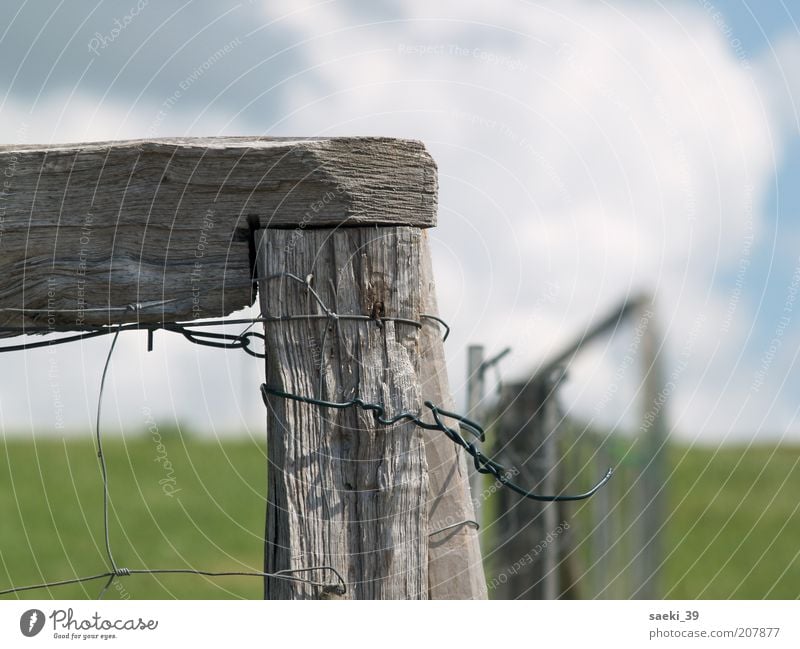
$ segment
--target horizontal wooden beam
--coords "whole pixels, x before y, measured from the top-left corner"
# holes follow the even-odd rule
[[[0,146],[0,327],[53,327],[58,329],[136,321],[147,323],[223,316],[253,303],[255,297],[251,271],[254,252],[254,230],[261,228],[295,228],[295,240],[309,228],[374,225],[432,227],[436,220],[437,178],[435,163],[420,142],[385,138],[283,138],[239,137],[162,139],[45,146]]]

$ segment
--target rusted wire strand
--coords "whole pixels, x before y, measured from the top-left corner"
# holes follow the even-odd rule
[[[371,414],[378,424],[388,426],[403,422],[412,423],[422,429],[440,431],[456,444],[465,450],[472,458],[477,471],[494,476],[500,483],[526,498],[533,500],[546,502],[583,500],[591,496],[610,480],[613,471],[610,467],[606,473],[591,489],[584,493],[564,495],[560,494],[550,495],[537,494],[516,484],[508,476],[508,469],[482,453],[472,442],[468,442],[459,432],[445,423],[443,417],[455,419],[461,427],[481,441],[485,439],[483,428],[477,423],[461,415],[444,410],[429,401],[424,402],[425,407],[429,409],[435,423],[432,424],[421,419],[418,414],[406,411],[390,417],[386,415],[385,407],[381,404],[366,402],[359,398],[341,402],[328,401],[291,393],[263,384],[260,388],[265,405],[269,406],[268,400],[271,395],[325,408],[342,409],[357,407]]]

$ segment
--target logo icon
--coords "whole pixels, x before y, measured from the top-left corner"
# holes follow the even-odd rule
[[[27,637],[32,637],[37,635],[42,629],[45,623],[45,615],[41,610],[35,609],[31,609],[22,613],[20,620],[20,629],[23,635]]]

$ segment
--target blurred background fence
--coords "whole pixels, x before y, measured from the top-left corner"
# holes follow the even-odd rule
[[[491,441],[496,459],[520,474],[520,479],[541,493],[575,493],[587,486],[587,482],[613,466],[616,476],[589,501],[544,503],[520,498],[487,482],[484,477],[474,476],[472,485],[474,502],[487,504],[478,508],[490,595],[496,599],[615,598],[659,598],[662,594],[660,575],[664,559],[662,535],[665,526],[666,442],[665,409],[667,395],[657,357],[660,346],[649,296],[633,297],[593,324],[524,380],[498,384],[498,397],[489,409],[484,406],[486,374],[508,351],[484,362],[482,346],[472,346],[469,351],[469,414],[492,421]],[[564,407],[561,394],[570,366],[589,344],[612,336],[628,336],[617,374],[629,371],[637,375],[635,394],[625,395],[625,410],[635,410],[634,416],[616,416],[614,425],[604,426],[574,414]],[[619,387],[611,378],[602,402],[607,402]]]

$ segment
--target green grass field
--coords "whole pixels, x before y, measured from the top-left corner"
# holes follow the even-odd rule
[[[193,568],[217,571],[261,569],[266,476],[265,448],[255,441],[203,441],[164,433],[164,448],[160,450],[149,436],[105,441],[105,449],[110,476],[112,547],[118,565],[127,568]],[[669,483],[670,519],[666,535],[665,596],[675,598],[797,598],[800,594],[799,448],[724,448],[720,450],[673,448],[670,455],[675,472]],[[0,589],[106,571],[102,533],[102,496],[100,472],[92,441],[43,439],[34,443],[11,438],[3,441],[0,468]],[[121,579],[107,593],[107,598],[259,598],[263,589],[259,577],[136,576]],[[95,598],[103,581],[19,594],[27,598]],[[164,492],[165,483],[177,490],[171,497]]]
[[[117,565],[127,568],[190,568],[217,571],[262,570],[266,478],[265,447],[255,442],[240,441],[220,443],[164,435],[161,450],[148,435],[129,440],[109,439],[103,443],[110,477],[111,546]],[[0,588],[101,573],[106,570],[102,523],[102,481],[93,441],[43,439],[35,444],[8,440],[3,446],[3,460],[0,470],[0,510],[4,519],[0,528]],[[263,589],[260,577],[210,578],[190,575],[162,576],[137,575],[121,579],[107,592],[106,598],[260,598]],[[96,597],[104,582],[95,582],[21,594],[28,598],[77,598]],[[177,490],[171,497],[165,493],[165,486]]]
[[[716,449],[673,449],[670,460],[675,472],[669,483],[672,518],[667,526],[666,543],[668,555],[665,573],[665,596],[673,598],[696,598],[717,599],[734,598],[755,599],[766,598],[797,599],[800,594],[800,447],[754,447],[746,451],[739,446]]]

